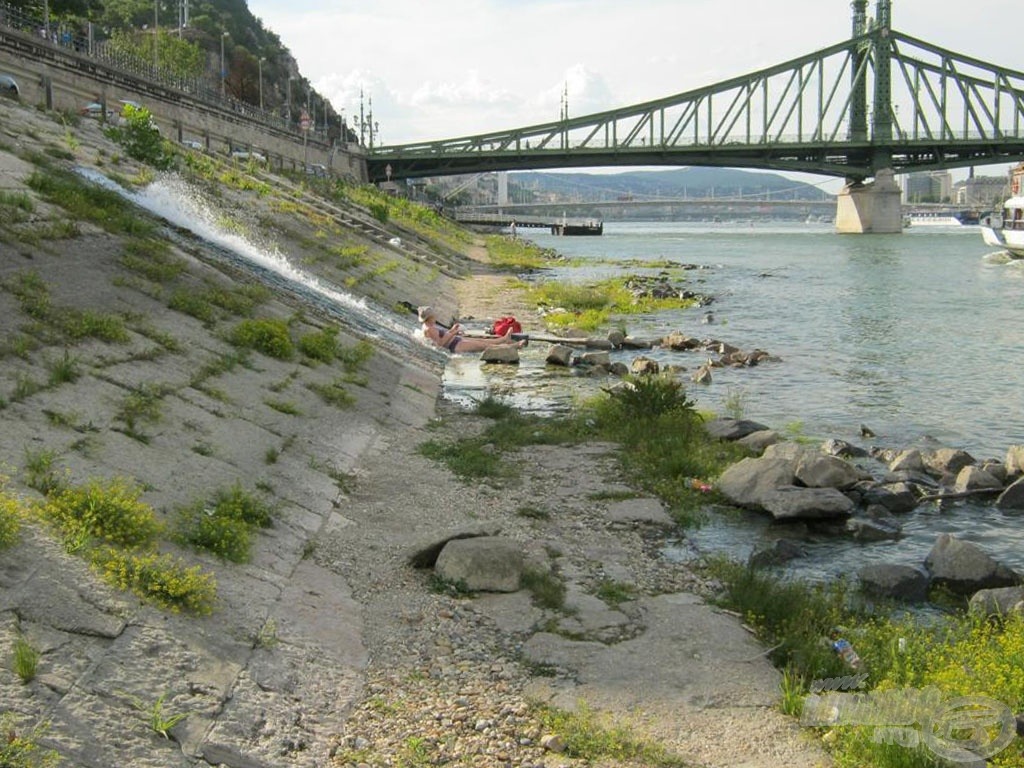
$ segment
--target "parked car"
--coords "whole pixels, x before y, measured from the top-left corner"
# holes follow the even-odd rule
[[[200,152],[205,152],[206,148],[204,144],[198,140],[190,139],[183,139],[181,143],[184,146],[190,149]]]
[[[0,74],[0,94],[16,98],[20,96],[20,90],[16,81],[12,76],[5,74]]]
[[[243,162],[247,162],[251,161],[260,164],[266,163],[266,157],[259,153],[254,151],[238,150],[231,151],[231,158]]]
[[[326,177],[328,174],[326,167],[321,164],[306,165],[306,174],[317,177]]]
[[[85,116],[99,118],[103,115],[104,110],[103,105],[98,102],[90,102],[85,105],[79,110],[79,114]],[[106,113],[107,120],[113,120],[117,115],[115,110],[107,108]]]

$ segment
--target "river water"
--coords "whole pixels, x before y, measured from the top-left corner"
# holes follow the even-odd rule
[[[1004,457],[1007,446],[1024,442],[1024,377],[1020,365],[1024,352],[1024,262],[1005,262],[983,243],[977,227],[921,227],[896,235],[860,236],[835,234],[831,225],[745,222],[735,225],[712,223],[607,223],[602,237],[556,237],[537,231],[522,234],[571,258],[574,265],[545,273],[542,278],[584,282],[616,274],[658,272],[641,266],[669,261],[697,265],[702,269],[673,273],[673,280],[714,298],[710,306],[624,319],[630,334],[657,337],[675,329],[700,338],[714,337],[746,350],[761,348],[779,359],[753,368],[714,369],[710,386],[688,386],[699,408],[725,413],[729,406],[786,434],[816,439],[841,438],[863,446],[901,447],[926,444],[964,448],[977,458]],[[921,562],[940,530],[977,542],[1008,564],[1024,572],[1021,523],[984,505],[960,504],[941,509],[930,504],[903,518],[905,535],[900,541],[863,545],[826,537],[804,536],[808,557],[793,563],[792,569],[814,579],[853,569],[868,561]],[[446,391],[453,399],[495,392],[526,408],[556,410],[573,396],[606,384],[544,367],[542,350],[530,347],[516,370],[483,368],[473,359],[454,357],[446,374]],[[795,534],[794,529],[768,525],[761,515],[712,513],[706,526],[687,535],[704,551],[725,551],[740,557],[766,537]],[[648,355],[693,369],[703,360],[695,353],[654,352]],[[867,425],[877,436],[862,440],[859,426]],[[627,363],[636,351],[612,354]]]

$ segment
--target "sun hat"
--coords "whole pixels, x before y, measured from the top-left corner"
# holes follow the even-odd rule
[[[421,322],[425,322],[432,318],[436,318],[436,313],[433,307],[429,306],[422,306],[418,308],[418,317]]]

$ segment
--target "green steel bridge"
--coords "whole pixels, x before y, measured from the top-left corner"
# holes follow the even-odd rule
[[[883,168],[902,173],[1024,160],[1024,73],[956,53],[891,29],[891,0],[878,0],[875,19],[867,17],[868,0],[853,0],[853,36],[848,40],[786,62],[693,91],[609,111],[526,127],[452,139],[370,148],[367,160],[370,181],[513,170],[611,166],[712,166],[797,171],[841,177],[855,183],[873,177]],[[993,33],[1016,34],[1014,30],[993,26]]]

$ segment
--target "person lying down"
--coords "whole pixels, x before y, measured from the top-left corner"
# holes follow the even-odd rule
[[[438,347],[457,354],[484,350],[490,347],[502,345],[513,345],[517,347],[522,347],[526,345],[526,340],[515,341],[511,338],[512,334],[511,328],[504,336],[489,338],[470,338],[463,335],[460,323],[455,323],[449,328],[445,328],[438,323],[436,313],[433,307],[427,306],[421,306],[417,310],[423,336]]]

